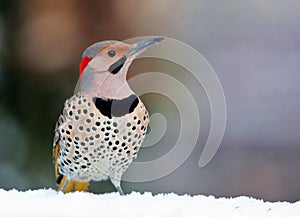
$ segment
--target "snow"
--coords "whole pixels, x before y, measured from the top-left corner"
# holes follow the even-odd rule
[[[277,217],[283,216],[294,217],[300,217],[300,201],[295,203],[281,202],[272,203],[247,197],[227,198],[216,198],[212,196],[196,196],[169,194],[161,194],[153,196],[151,193],[140,194],[135,192],[125,196],[121,196],[117,193],[111,193],[98,195],[84,192],[78,192],[66,194],[59,193],[51,189],[31,190],[23,192],[13,190],[7,191],[0,188],[0,217],[10,216],[28,216],[32,217],[37,216],[62,216],[103,216],[114,217],[112,216],[124,217],[128,216],[133,217],[137,216],[150,217],[166,217],[170,216],[175,217],[183,216],[220,217],[224,216],[229,217],[262,217],[260,216]]]

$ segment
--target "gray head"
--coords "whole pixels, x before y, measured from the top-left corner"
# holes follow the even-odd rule
[[[79,91],[87,92],[96,96],[107,98],[120,98],[125,97],[132,92],[127,83],[126,78],[128,68],[135,57],[150,46],[163,40],[162,36],[141,41],[134,44],[128,44],[121,42],[112,40],[108,41],[98,42],[88,47],[83,53],[80,65],[80,84]]]

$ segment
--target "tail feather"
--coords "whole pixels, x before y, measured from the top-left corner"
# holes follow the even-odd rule
[[[58,186],[57,191],[61,191],[65,193],[79,191],[87,191],[89,186],[89,182],[78,182],[71,180],[67,180],[65,176],[64,175],[61,181]]]
[[[79,182],[71,180],[69,180],[64,176],[59,173],[58,164],[57,162],[58,158],[59,148],[60,148],[59,144],[56,144],[53,151],[53,158],[55,169],[56,180],[58,185],[57,191],[61,191],[65,193],[79,191],[87,191],[89,186],[89,182]]]

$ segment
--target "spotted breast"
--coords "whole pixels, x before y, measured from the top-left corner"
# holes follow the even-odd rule
[[[136,156],[143,140],[146,134],[149,117],[148,113],[142,102],[135,94],[125,99],[119,100],[113,100],[97,98],[92,98],[88,95],[78,93],[65,102],[65,106],[63,112],[60,116],[56,128],[55,144],[59,144],[60,148],[58,154],[57,164],[59,169],[58,173],[72,180],[83,182],[87,182],[91,180],[99,181],[109,178],[117,188],[120,184],[120,180],[122,175]]]

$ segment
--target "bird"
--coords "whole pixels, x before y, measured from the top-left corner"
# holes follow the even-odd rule
[[[103,41],[95,43],[90,46],[83,52],[81,61],[79,67],[79,77],[77,89],[73,95],[65,101],[63,110],[56,123],[54,132],[53,149],[53,160],[55,171],[56,182],[58,186],[56,190],[65,193],[77,191],[87,191],[91,181],[99,181],[109,179],[118,191],[120,195],[124,195],[121,185],[121,180],[122,176],[132,162],[137,156],[137,154],[146,135],[147,129],[149,122],[149,114],[145,106],[141,100],[130,87],[126,79],[128,69],[134,59],[149,47],[163,41],[164,37],[151,37],[137,42],[133,44],[128,44],[120,41],[112,40]]]

